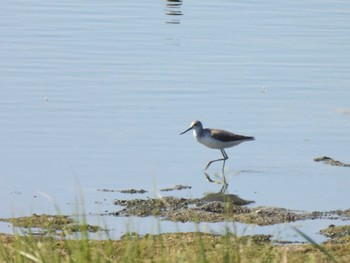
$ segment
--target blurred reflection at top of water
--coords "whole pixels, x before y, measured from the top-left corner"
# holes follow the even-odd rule
[[[168,0],[166,1],[165,14],[170,17],[168,19],[166,22],[168,24],[180,24],[181,21],[180,18],[176,17],[176,18],[172,16],[181,16],[183,15],[181,7],[182,5],[182,0]]]

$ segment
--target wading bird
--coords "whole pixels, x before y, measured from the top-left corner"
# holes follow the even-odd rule
[[[235,146],[243,142],[248,141],[254,140],[254,137],[235,134],[228,131],[217,129],[207,128],[203,128],[202,123],[197,120],[192,122],[190,127],[186,130],[179,135],[181,135],[193,129],[193,134],[197,141],[206,146],[213,149],[219,149],[224,157],[219,159],[209,161],[206,166],[205,170],[214,162],[219,161],[223,161],[222,171],[224,171],[225,163],[228,157],[224,149]]]

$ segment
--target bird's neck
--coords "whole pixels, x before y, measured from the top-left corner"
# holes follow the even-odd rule
[[[201,136],[202,132],[202,130],[200,129],[194,129],[193,132],[194,137],[197,138]]]

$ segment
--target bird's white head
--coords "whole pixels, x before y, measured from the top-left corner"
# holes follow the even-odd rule
[[[197,133],[203,129],[202,123],[200,121],[196,120],[194,122],[193,120],[189,128],[183,132],[179,134],[181,135],[187,132],[192,129],[194,129]]]

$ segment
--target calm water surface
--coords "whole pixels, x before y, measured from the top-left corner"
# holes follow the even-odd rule
[[[228,192],[236,194],[245,199],[255,200],[255,205],[275,206],[308,211],[321,210],[349,209],[350,170],[314,162],[313,158],[326,155],[349,163],[350,99],[350,4],[345,1],[294,1],[289,3],[272,1],[190,1],[176,2],[154,1],[75,1],[44,2],[32,1],[3,1],[0,13],[0,90],[0,193],[1,217],[26,214],[55,212],[53,201],[65,214],[74,211],[76,197],[82,190],[86,211],[93,213],[118,210],[111,202],[117,198],[142,198],[158,196],[158,189],[180,184],[193,186],[190,190],[169,194],[188,197],[202,197],[206,192],[219,192],[220,186],[207,182],[202,171],[207,161],[221,156],[220,152],[208,149],[197,143],[190,134],[178,135],[195,119],[201,120],[205,127],[223,128],[237,133],[256,136],[256,140],[227,150],[228,157],[226,175],[229,185]],[[152,219],[107,218],[108,224],[115,229],[116,237],[125,232],[130,221],[142,232],[149,232]],[[112,189],[144,188],[149,194],[133,196],[96,191],[103,188]],[[313,236],[318,230],[308,222],[296,222]],[[208,169],[211,176],[220,175],[221,164],[215,163]],[[164,222],[162,231],[176,231],[174,223]],[[181,224],[180,230],[194,230],[193,224]],[[323,227],[330,222],[320,221],[316,226]],[[219,230],[220,226],[213,224],[207,227]]]

